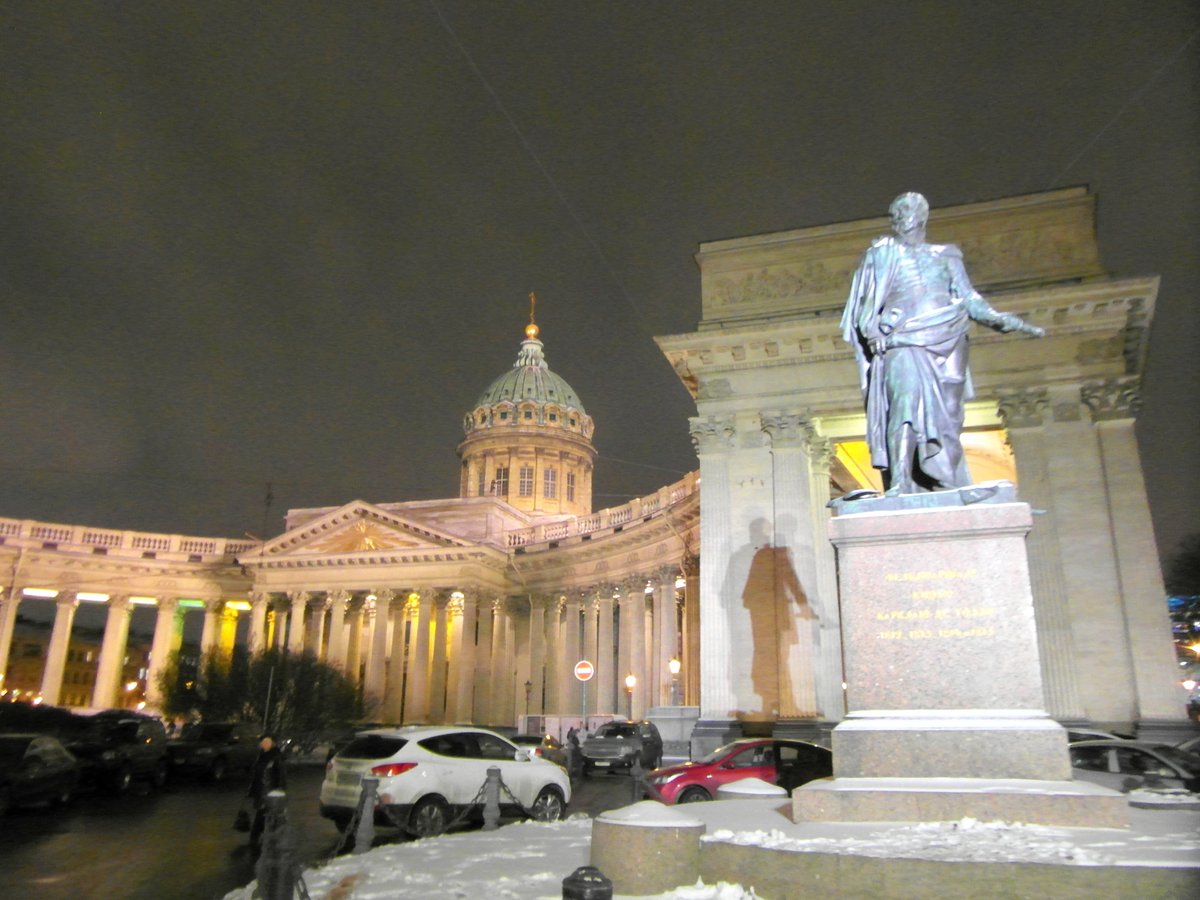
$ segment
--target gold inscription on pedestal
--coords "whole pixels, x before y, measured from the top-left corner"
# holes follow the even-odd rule
[[[913,603],[914,607],[880,610],[875,613],[876,623],[888,626],[875,633],[878,640],[890,641],[911,641],[986,638],[996,637],[996,628],[988,620],[997,616],[997,609],[991,606],[959,604],[952,603],[958,596],[954,587],[916,587],[905,595]],[[887,582],[897,584],[912,584],[944,582],[958,583],[977,579],[979,574],[975,569],[945,569],[936,569],[887,573],[884,577]],[[920,627],[897,628],[902,623]]]

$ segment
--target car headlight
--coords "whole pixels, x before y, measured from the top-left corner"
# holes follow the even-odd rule
[[[684,773],[680,772],[662,776],[654,776],[649,779],[651,783],[658,785],[666,785],[681,777]]]

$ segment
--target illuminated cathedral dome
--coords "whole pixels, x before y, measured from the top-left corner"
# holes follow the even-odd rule
[[[461,497],[497,496],[530,513],[546,515],[583,515],[591,512],[592,472],[596,452],[592,444],[593,423],[571,385],[547,367],[537,325],[530,321],[515,364],[490,384],[464,419],[466,437],[457,450],[462,460]]]

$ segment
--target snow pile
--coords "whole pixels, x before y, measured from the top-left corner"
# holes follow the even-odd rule
[[[475,831],[378,847],[365,854],[339,857],[321,868],[305,870],[304,881],[312,900],[545,900],[560,900],[563,880],[589,861],[592,820],[584,814],[577,814],[560,823],[525,822],[508,825],[491,832]],[[754,891],[723,883],[709,886],[701,882],[660,895],[656,900],[755,900]],[[227,894],[225,900],[251,900],[254,883]]]
[[[1182,789],[1160,788],[1141,788],[1128,793],[1129,801],[1132,805],[1152,808],[1161,807],[1200,808],[1200,794],[1192,793]]]
[[[1105,854],[1076,845],[1066,830],[1044,826],[998,822],[982,823],[970,817],[956,822],[898,824],[862,837],[825,837],[803,838],[789,837],[780,830],[739,832],[722,829],[705,836],[701,840],[800,852],[825,852],[867,856],[965,862],[998,862],[1018,860],[1025,862],[1046,862],[1082,865],[1109,865],[1116,861]]]

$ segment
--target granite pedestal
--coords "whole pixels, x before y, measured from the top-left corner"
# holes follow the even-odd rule
[[[1024,537],[1033,525],[1029,506],[1015,501],[1011,485],[964,505],[962,493],[947,492],[947,507],[926,495],[918,508],[855,512],[848,503],[830,523],[831,538],[838,550],[843,640],[849,714],[832,733],[834,777],[798,788],[793,795],[794,814],[801,819],[831,821],[1002,819],[1041,824],[1122,827],[1128,823],[1126,799],[1118,793],[1072,781],[1065,730],[1046,714]]]

